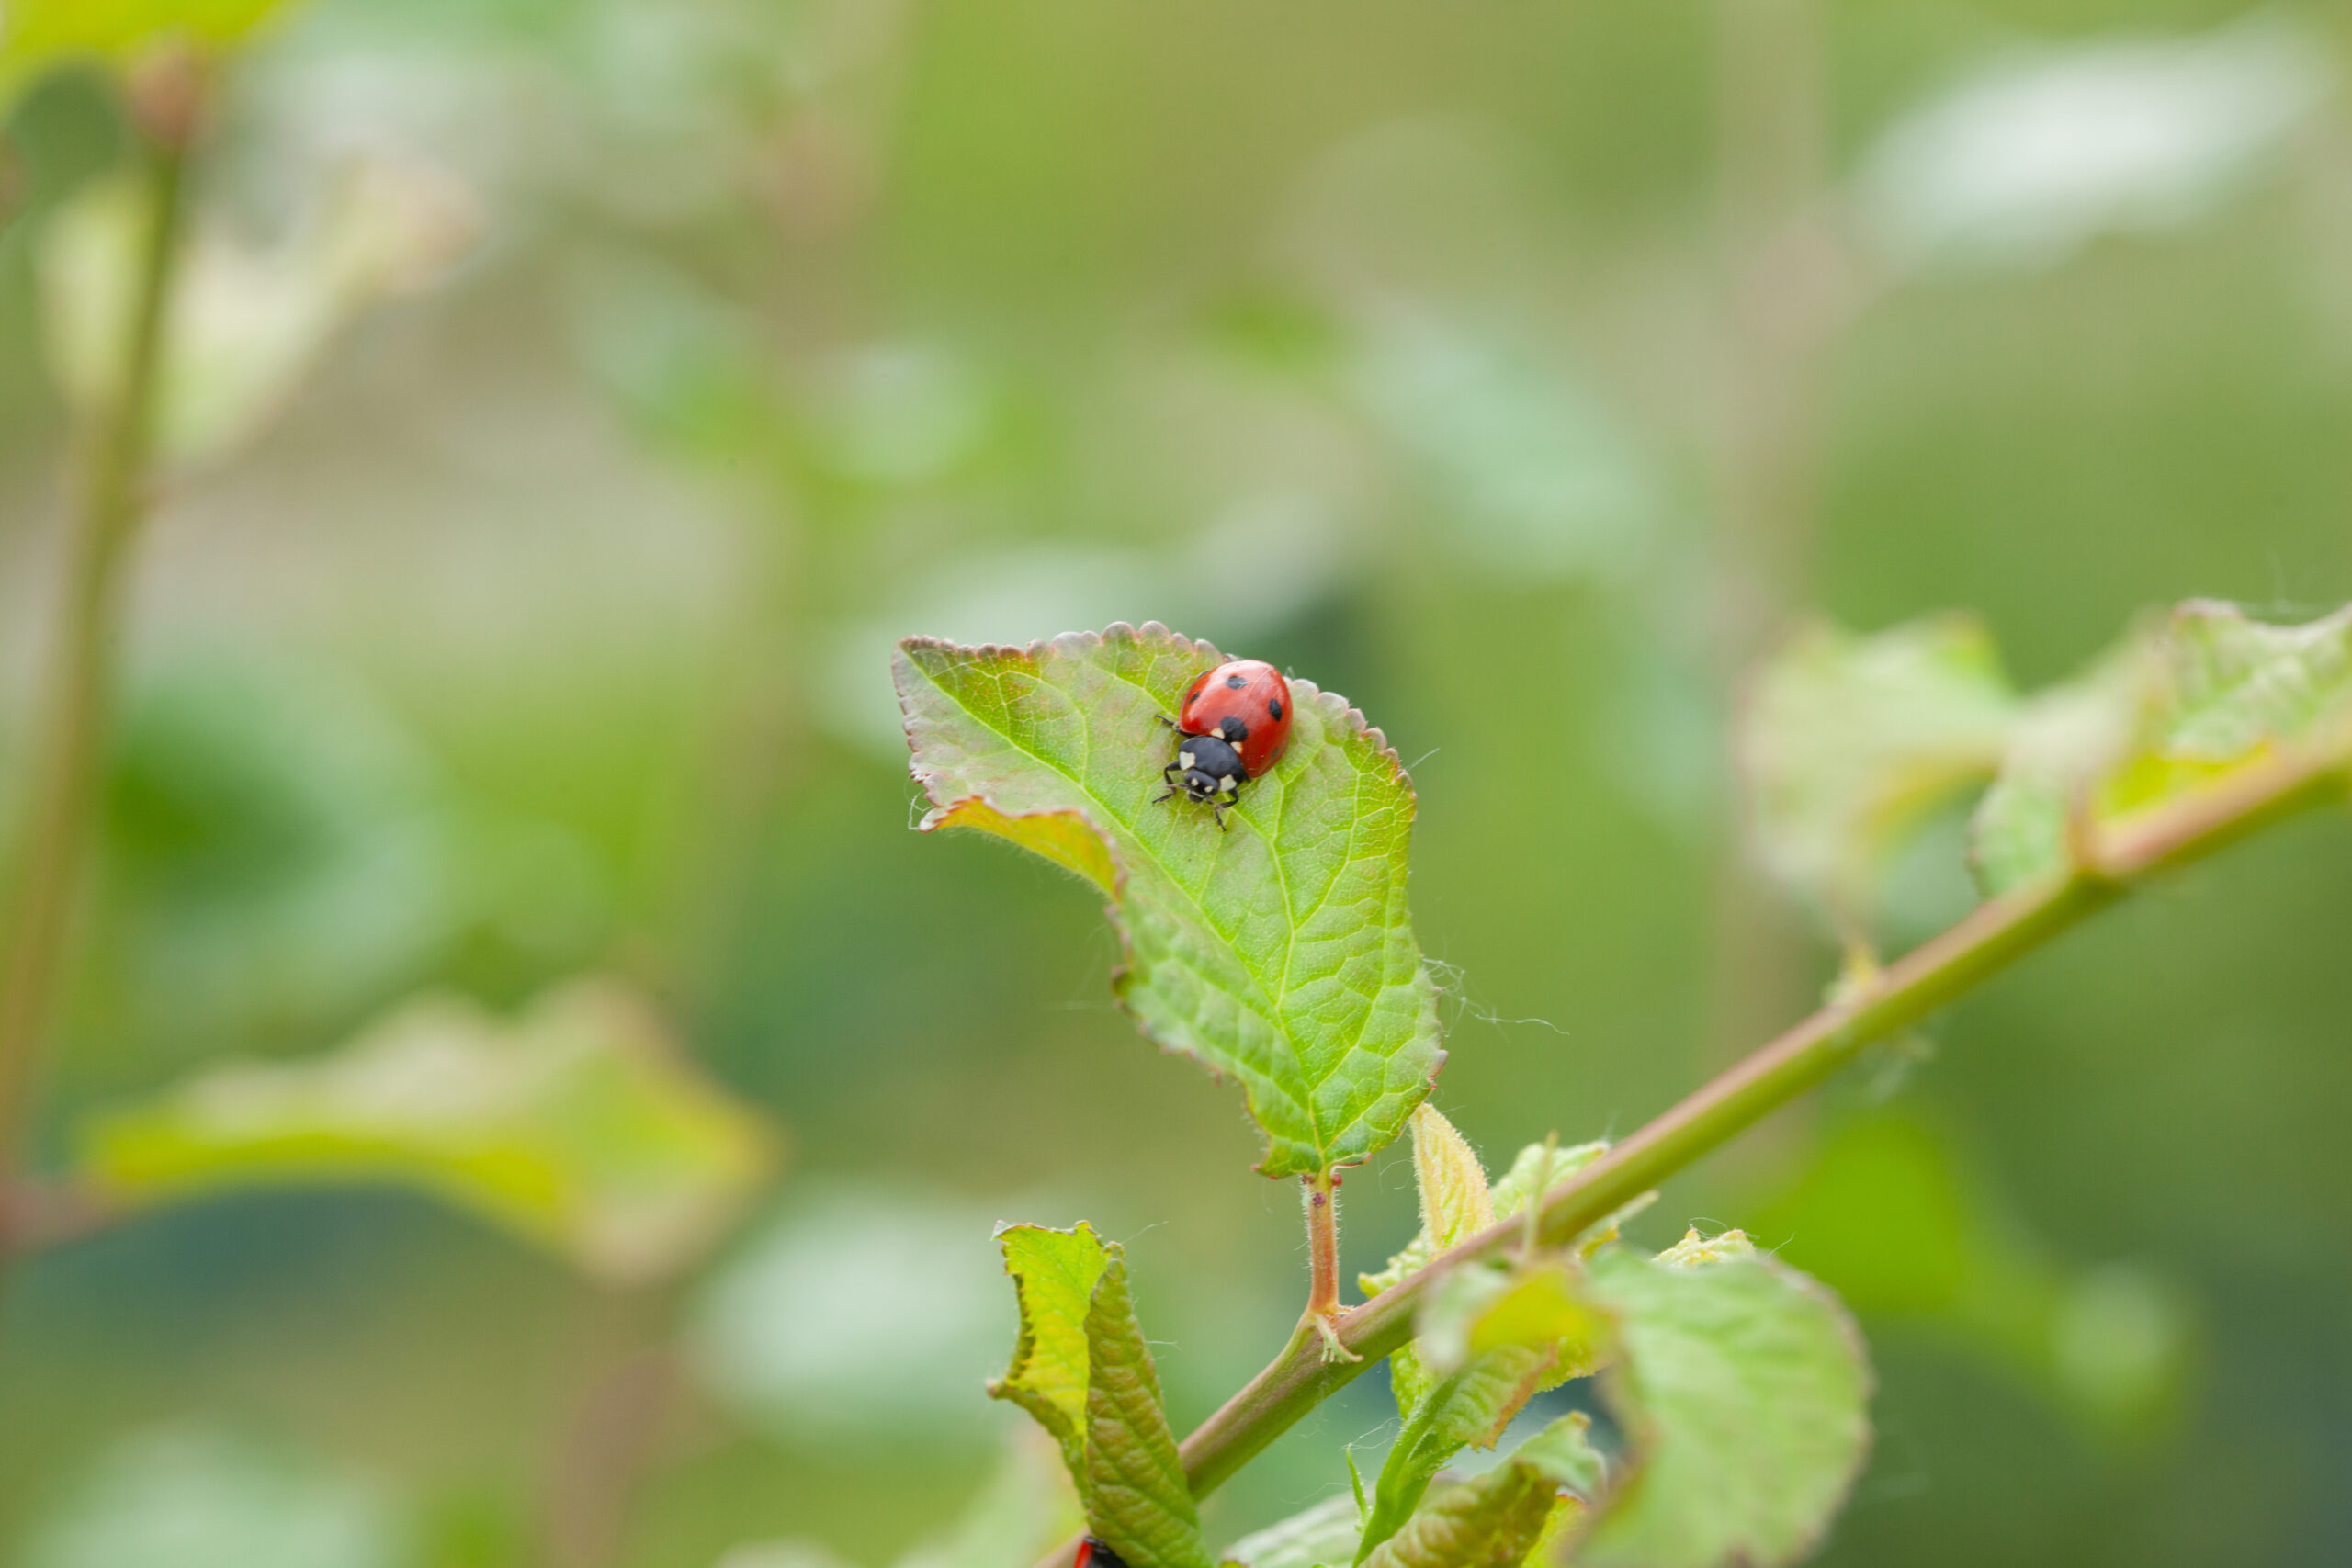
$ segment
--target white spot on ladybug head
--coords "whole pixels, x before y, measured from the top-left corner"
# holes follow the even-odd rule
[[[1178,761],[1181,768],[1190,770],[1195,766],[1195,756],[1193,752],[1187,750],[1179,752]]]

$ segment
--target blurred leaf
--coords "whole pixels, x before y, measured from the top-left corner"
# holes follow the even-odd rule
[[[1417,1325],[1417,1350],[1430,1368],[1442,1375],[1508,1347],[1543,1350],[1549,1364],[1544,1386],[1591,1372],[1603,1323],[1584,1302],[1582,1288],[1567,1262],[1539,1260],[1508,1271],[1475,1268],[1455,1269],[1428,1299]]]
[[[1598,1495],[1603,1479],[1603,1462],[1585,1440],[1586,1416],[1572,1412],[1528,1440],[1501,1465],[1478,1478],[1440,1489],[1404,1527],[1366,1558],[1366,1568],[1517,1568],[1545,1534],[1564,1488],[1584,1498]]]
[[[412,1003],[327,1056],[282,1064],[236,1064],[206,1070],[147,1104],[102,1113],[82,1130],[87,1176],[114,1201],[136,1209],[251,1186],[371,1180],[407,1183],[472,1210],[563,1253],[594,1274],[621,1280],[661,1277],[690,1262],[731,1223],[775,1162],[775,1137],[762,1122],[691,1068],[638,997],[618,982],[588,979],[548,994],[514,1022],[498,1021],[469,1002],[438,997]]]
[[[2035,51],[2017,51],[1899,118],[1870,152],[1859,186],[1859,212],[1881,248],[1900,265],[2047,266],[2063,261],[2100,233],[2165,231],[2203,220],[2286,150],[2291,132],[2324,105],[2332,85],[2331,41],[2278,12],[2265,11],[2199,36],[2109,39]]]
[[[1005,1225],[998,1234],[1021,1303],[1021,1326],[1012,1365],[989,1391],[1026,1409],[1058,1443],[1080,1495],[1090,1530],[1134,1568],[1208,1568],[1211,1560],[1200,1534],[1198,1515],[1166,1416],[1154,1362],[1132,1312],[1122,1250],[1082,1224],[1067,1232],[1032,1225]]]
[[[1062,637],[1025,648],[960,648],[921,637],[902,642],[894,669],[919,777],[934,805],[922,828],[969,827],[1000,835],[1077,872],[1107,891],[1128,961],[1114,985],[1149,1037],[1241,1081],[1252,1114],[1268,1137],[1265,1175],[1317,1175],[1364,1158],[1399,1134],[1442,1062],[1434,989],[1412,935],[1405,893],[1414,795],[1385,738],[1340,699],[1297,680],[1293,735],[1280,762],[1245,790],[1224,832],[1204,811],[1153,803],[1171,748],[1157,716],[1175,713],[1185,682],[1221,656],[1158,625]]]
[[[1335,1568],[1354,1562],[1360,1531],[1357,1504],[1351,1495],[1340,1494],[1233,1543],[1220,1557],[1224,1563],[1239,1563],[1245,1568]]]
[[[166,460],[191,464],[216,459],[250,438],[283,408],[334,335],[375,303],[433,282],[470,243],[481,221],[471,194],[432,167],[373,153],[347,161],[303,222],[273,246],[259,248],[207,227],[191,234],[175,283],[163,373],[159,441]],[[51,220],[40,253],[46,343],[53,369],[69,400],[87,412],[112,398],[122,366],[150,196],[143,184],[126,178],[98,184],[77,197]]]
[[[2286,744],[2337,741],[2334,729],[2352,715],[2352,607],[2297,626],[2253,621],[2233,604],[2191,600],[2095,667],[2087,677],[2046,694],[1976,814],[1973,859],[1985,891],[1994,895],[2064,871],[2068,863],[2068,816],[2080,809],[2087,829],[2108,825],[2192,795]]]
[[[1909,830],[1952,795],[1992,776],[2016,722],[2018,705],[1987,632],[1973,618],[1943,615],[1863,637],[1819,625],[1802,633],[1766,664],[1742,721],[1739,750],[1751,784],[1758,846],[1769,869],[1792,887],[1849,919],[1866,914],[1881,869]]]
[[[240,41],[277,11],[284,0],[12,0],[0,9],[0,111],[25,85],[52,67],[84,59],[122,64],[152,44],[169,39],[218,48]]]
[[[320,1460],[206,1427],[173,1427],[135,1436],[107,1452],[35,1532],[21,1562],[28,1568],[406,1568],[416,1560],[411,1530],[393,1501],[370,1481],[338,1471]]]
[[[1084,1522],[1072,1483],[1057,1461],[1054,1445],[1035,1432],[1018,1427],[1010,1435],[1003,1461],[956,1522],[938,1536],[923,1541],[899,1560],[897,1568],[1030,1568],[1044,1553],[1080,1530]]]
[[[1759,1224],[1790,1239],[1785,1253],[1838,1292],[1859,1314],[1896,1318],[2022,1374],[2100,1439],[2131,1438],[2149,1433],[2182,1385],[2190,1328],[2175,1292],[2143,1269],[2115,1261],[2078,1269],[2054,1259],[1986,1195],[1984,1179],[1935,1128],[1909,1118],[1883,1113],[1848,1120],[1828,1132],[1796,1184],[1765,1209]]]
[[[947,1192],[892,1186],[843,1186],[814,1180],[796,1184],[782,1213],[729,1252],[697,1294],[689,1342],[698,1381],[714,1401],[773,1436],[800,1444],[821,1443],[844,1452],[884,1452],[893,1444],[920,1441],[928,1450],[993,1450],[1003,1426],[1000,1414],[970,1391],[1001,1359],[1015,1315],[1003,1292],[1003,1265],[990,1234],[995,1216],[989,1207]]]
[[[1736,1232],[1709,1241],[1694,1233],[1655,1260],[1622,1247],[1604,1249],[1589,1264],[1593,1298],[1619,1317],[1620,1359],[1604,1385],[1630,1440],[1632,1462],[1574,1560],[1581,1565],[1656,1568],[1770,1568],[1807,1553],[1833,1517],[1868,1452],[1870,1375],[1859,1335],[1836,1298],[1804,1276],[1756,1253]]]

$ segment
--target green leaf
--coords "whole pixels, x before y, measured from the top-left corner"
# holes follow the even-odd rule
[[[136,1209],[243,1188],[355,1181],[406,1183],[476,1212],[567,1255],[596,1275],[622,1280],[655,1278],[688,1263],[729,1226],[775,1167],[776,1142],[763,1122],[695,1071],[636,994],[616,981],[583,980],[551,992],[510,1023],[461,1000],[439,997],[410,1003],[341,1049],[316,1059],[210,1067],[147,1103],[99,1113],[79,1135],[87,1178],[110,1201]]]
[[[1988,634],[1974,618],[1943,615],[1863,637],[1821,625],[1804,631],[1766,665],[1742,723],[1739,750],[1752,785],[1758,845],[1770,870],[1791,887],[1849,919],[1866,913],[1884,864],[1936,807],[1993,775],[2007,744],[2019,710]]]
[[[1981,886],[1996,895],[2068,869],[2071,816],[2086,835],[2219,784],[2236,771],[2295,744],[2338,744],[2352,699],[2352,607],[2302,626],[2282,626],[2251,620],[2233,605],[2191,600],[2098,662],[2086,675],[2038,697],[1973,823],[1973,858]]]
[[[1435,990],[1412,934],[1405,895],[1414,795],[1386,740],[1340,698],[1296,680],[1293,735],[1278,764],[1245,790],[1226,830],[1186,803],[1154,804],[1171,748],[1159,716],[1174,714],[1188,681],[1221,660],[1216,650],[1153,625],[1062,637],[1025,648],[963,648],[923,637],[902,642],[893,668],[919,778],[933,805],[922,828],[967,827],[1006,837],[1102,887],[1127,958],[1114,988],[1151,1039],[1241,1082],[1251,1113],[1267,1137],[1264,1174],[1319,1176],[1366,1157],[1398,1135],[1442,1062]]]
[[[1598,1254],[1589,1267],[1593,1298],[1619,1319],[1620,1358],[1603,1385],[1630,1438],[1633,1461],[1575,1559],[1581,1568],[1707,1568],[1734,1564],[1759,1568],[1792,1562],[1811,1550],[1828,1525],[1868,1454],[1871,1379],[1859,1335],[1835,1298],[1810,1280],[1758,1253],[1736,1233],[1709,1241],[1694,1234],[1657,1260],[1615,1247]]]
[[[1366,1568],[1513,1568],[1527,1561],[1552,1522],[1563,1488],[1587,1498],[1598,1493],[1604,1474],[1601,1461],[1585,1440],[1586,1416],[1573,1412],[1530,1439],[1502,1465],[1480,1477],[1437,1490],[1405,1526],[1366,1559]]]
[[[1242,1564],[1242,1568],[1335,1568],[1353,1562],[1361,1527],[1355,1498],[1340,1494],[1236,1542],[1223,1555],[1223,1562]]]
[[[1133,1568],[1210,1568],[1194,1504],[1164,1411],[1156,1369],[1132,1310],[1122,1249],[1082,1224],[1068,1232],[1024,1224],[1002,1227],[998,1235],[1020,1299],[1021,1325],[1012,1367],[989,1386],[990,1394],[1020,1404],[1057,1439],[1079,1491],[1090,1529]]]
[[[83,59],[118,64],[131,59],[150,45],[168,39],[217,49],[241,41],[277,11],[284,0],[14,0],[0,8],[0,109],[4,109],[17,89],[54,66]]]

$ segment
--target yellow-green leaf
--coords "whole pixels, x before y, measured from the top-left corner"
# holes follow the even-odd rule
[[[548,993],[515,1021],[500,1021],[467,1001],[441,997],[409,1003],[344,1047],[319,1058],[209,1067],[151,1101],[99,1113],[80,1133],[85,1175],[111,1201],[138,1209],[241,1188],[344,1181],[405,1183],[469,1209],[561,1252],[598,1275],[625,1280],[657,1277],[690,1262],[737,1217],[775,1166],[777,1142],[763,1120],[696,1072],[640,998],[616,981],[589,979]]]

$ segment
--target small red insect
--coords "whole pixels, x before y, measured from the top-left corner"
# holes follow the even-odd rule
[[[1288,740],[1293,720],[1291,690],[1283,673],[1262,660],[1233,660],[1201,674],[1188,687],[1178,716],[1171,725],[1179,733],[1178,759],[1162,771],[1170,790],[1156,799],[1166,800],[1181,793],[1192,800],[1211,805],[1222,828],[1224,809],[1237,799],[1241,784],[1262,775],[1280,757]]]
[[[1126,1568],[1126,1564],[1106,1543],[1089,1534],[1082,1539],[1072,1568]]]

